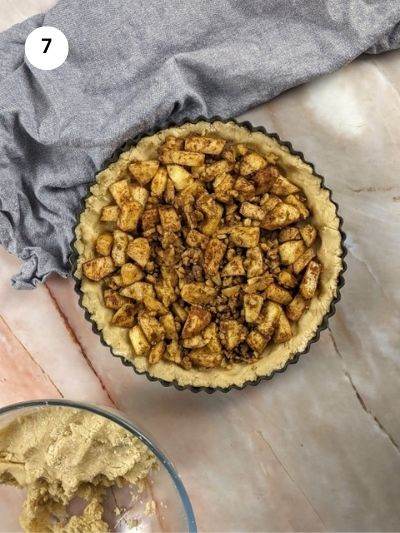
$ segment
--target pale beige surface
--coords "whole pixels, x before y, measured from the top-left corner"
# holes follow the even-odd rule
[[[29,17],[38,13],[43,13],[56,4],[56,0],[0,0],[0,32],[15,24],[20,22]]]
[[[232,122],[227,123],[217,122],[212,123],[200,122],[175,128],[169,128],[141,140],[138,145],[123,153],[116,162],[97,176],[97,184],[91,188],[91,195],[87,201],[85,210],[80,217],[80,223],[76,229],[77,240],[76,248],[80,256],[77,274],[81,277],[81,263],[94,258],[95,240],[104,229],[104,225],[99,220],[103,207],[110,204],[112,199],[108,189],[125,172],[130,161],[152,159],[156,158],[158,148],[168,135],[183,137],[192,132],[202,135],[217,135],[231,142],[245,143],[265,156],[272,153],[279,157],[279,163],[286,172],[288,178],[305,192],[312,214],[311,223],[318,229],[320,241],[317,252],[317,256],[323,267],[318,295],[311,300],[310,307],[294,327],[294,336],[287,343],[271,345],[267,348],[264,356],[250,365],[242,363],[233,364],[231,369],[194,369],[187,371],[172,363],[161,361],[154,365],[149,365],[146,357],[135,357],[133,349],[126,329],[116,327],[111,324],[112,312],[104,306],[101,284],[82,278],[83,303],[102,332],[105,340],[113,349],[116,354],[131,360],[139,371],[148,371],[150,375],[170,382],[174,380],[180,385],[186,385],[227,388],[232,385],[242,386],[246,381],[253,381],[260,376],[269,376],[275,370],[281,369],[293,355],[305,349],[309,341],[315,334],[330,306],[332,299],[336,294],[339,273],[342,269],[341,251],[341,239],[335,205],[329,200],[329,192],[321,187],[320,179],[313,174],[310,166],[305,164],[300,158],[289,153],[288,149],[280,144],[274,139],[259,132],[253,132]]]
[[[80,531],[109,531],[107,525],[102,519],[102,498],[108,486],[133,486],[141,483],[156,464],[156,458],[141,441],[113,422],[104,417],[82,410],[65,407],[51,407],[36,409],[33,413],[17,418],[0,429],[0,484],[5,483],[27,489],[27,494],[20,520],[25,531],[50,531],[68,533]],[[87,499],[89,503],[82,516],[76,516],[69,519],[64,516],[67,506],[76,495]],[[61,523],[50,525],[50,516],[57,516]]]
[[[400,259],[400,181],[400,51],[383,56],[362,58],[337,73],[288,92],[273,101],[246,114],[246,118],[291,141],[325,177],[344,218],[348,249],[346,283],[335,317],[307,356],[271,381],[243,391],[207,396],[166,389],[135,374],[109,355],[85,321],[70,280],[53,279],[33,292],[15,292],[8,282],[21,262],[1,250],[0,254],[0,404],[36,397],[68,397],[116,406],[150,431],[177,465],[193,503],[200,531],[400,531],[400,391],[400,287],[399,283]],[[7,520],[14,501],[0,492],[0,528],[12,530]]]

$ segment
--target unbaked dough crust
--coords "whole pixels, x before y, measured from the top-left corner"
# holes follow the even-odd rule
[[[72,533],[89,531],[106,532],[110,530],[102,518],[103,508],[103,497],[107,487],[135,485],[141,486],[142,481],[156,465],[156,458],[140,440],[112,421],[102,416],[80,409],[62,406],[50,406],[33,409],[31,413],[19,417],[0,429],[0,482],[28,489],[19,521],[26,532],[38,531],[60,533]],[[75,496],[79,496],[89,502],[81,516],[67,517],[66,508]],[[61,522],[51,521],[52,516],[57,517]]]
[[[149,375],[170,382],[174,381],[183,386],[228,388],[233,385],[240,386],[261,376],[269,376],[273,371],[281,369],[297,353],[303,351],[315,334],[330,306],[332,299],[336,296],[338,277],[342,269],[342,258],[341,237],[336,207],[329,199],[329,191],[321,187],[320,178],[314,175],[311,167],[303,162],[300,157],[293,155],[275,139],[260,132],[253,132],[233,122],[224,123],[219,121],[211,123],[203,121],[194,124],[188,123],[181,126],[168,128],[140,140],[136,146],[121,154],[118,160],[103,171],[97,174],[97,183],[90,188],[91,194],[86,201],[86,207],[77,226],[75,247],[79,257],[75,274],[81,280],[82,302],[101,332],[105,341],[115,353],[131,361],[139,372],[147,371]],[[81,264],[94,257],[94,246],[97,236],[107,228],[99,219],[102,208],[111,203],[112,198],[108,190],[109,185],[124,175],[131,160],[157,159],[157,150],[167,136],[185,137],[190,133],[218,135],[229,141],[249,144],[262,154],[274,153],[279,156],[279,166],[284,169],[289,180],[303,189],[312,212],[311,223],[318,228],[320,240],[316,255],[323,266],[319,292],[312,300],[310,307],[295,326],[295,335],[286,343],[268,346],[262,357],[253,364],[235,363],[230,369],[222,368],[205,369],[195,368],[188,371],[168,361],[162,361],[150,366],[145,357],[135,357],[128,336],[128,330],[111,325],[112,310],[104,308],[101,285],[81,277]]]

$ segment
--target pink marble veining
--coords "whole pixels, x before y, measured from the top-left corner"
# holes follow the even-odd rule
[[[283,140],[290,140],[325,177],[344,218],[348,249],[346,283],[336,314],[311,352],[272,381],[231,394],[198,395],[164,388],[137,375],[112,356],[93,333],[78,305],[72,281],[53,277],[35,291],[17,293],[9,285],[9,277],[19,269],[19,260],[0,250],[0,404],[38,397],[65,397],[106,405],[115,405],[154,436],[178,468],[193,503],[200,531],[400,531],[400,394],[400,286],[398,282],[400,234],[398,230],[400,215],[400,51],[382,56],[362,58],[336,73],[288,92],[242,117],[279,133]],[[14,8],[8,25],[52,4],[51,0],[31,1]],[[0,524],[7,509],[0,495]],[[3,7],[0,3],[1,29],[6,27]],[[3,0],[10,11],[15,2]]]
[[[60,397],[59,392],[49,377],[43,371],[30,354],[17,338],[1,316],[0,321],[0,401],[2,405],[19,401],[47,397]]]

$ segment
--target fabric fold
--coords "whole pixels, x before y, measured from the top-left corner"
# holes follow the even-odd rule
[[[124,141],[169,119],[179,120],[204,115],[236,116],[292,87],[326,73],[336,70],[364,52],[376,53],[400,47],[400,3],[396,0],[314,0],[306,2],[279,0],[225,0],[198,2],[147,0],[82,2],[77,0],[61,0],[47,14],[36,16],[0,34],[0,244],[24,260],[23,269],[12,279],[15,288],[33,288],[53,272],[67,277],[71,270],[68,260],[73,227],[82,201],[104,160]],[[52,71],[42,71],[24,62],[24,41],[34,27],[51,25],[63,31],[69,42],[69,56],[63,65]]]

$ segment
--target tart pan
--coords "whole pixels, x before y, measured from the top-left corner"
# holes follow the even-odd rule
[[[304,350],[297,352],[290,357],[282,368],[274,370],[267,376],[259,376],[254,380],[249,380],[240,385],[233,384],[225,388],[219,386],[213,387],[185,385],[180,385],[176,380],[168,381],[152,376],[146,371],[139,371],[132,362],[114,352],[112,348],[106,343],[101,332],[82,302],[84,294],[81,289],[81,281],[76,275],[78,260],[78,253],[75,245],[76,241],[76,229],[80,222],[80,214],[84,211],[86,198],[82,199],[81,207],[73,232],[74,237],[71,243],[71,250],[70,261],[72,268],[72,273],[75,283],[75,290],[79,298],[79,305],[84,310],[85,318],[92,324],[92,329],[100,338],[103,345],[109,348],[113,356],[119,358],[125,366],[133,368],[136,374],[145,376],[151,381],[158,381],[165,387],[173,386],[178,390],[189,390],[194,393],[203,392],[210,394],[218,391],[226,393],[233,389],[242,391],[247,385],[256,386],[262,381],[267,381],[273,378],[275,374],[284,372],[290,364],[298,363],[300,356],[309,352],[312,344],[319,340],[321,332],[328,327],[328,320],[336,313],[336,305],[341,299],[340,291],[344,284],[344,273],[347,268],[344,258],[348,252],[345,243],[346,235],[342,229],[343,220],[338,213],[338,205],[332,198],[332,192],[325,184],[324,178],[316,172],[313,164],[306,161],[302,152],[294,150],[290,142],[282,141],[277,133],[270,133],[262,126],[255,127],[248,121],[240,122],[233,118],[226,119],[216,116],[210,118],[201,115],[194,120],[186,118],[178,122],[169,121],[156,128],[142,132],[116,149],[112,155],[106,159],[98,172],[100,172],[119,159],[121,154],[136,145],[142,138],[150,136],[162,130],[172,127],[178,127],[188,123],[195,124],[203,120],[210,123],[218,121],[224,123],[232,122],[252,132],[260,132],[274,139],[281,145],[287,148],[291,154],[300,158],[303,162],[311,167],[314,176],[319,178],[321,187],[328,191],[330,200],[336,209],[336,215],[339,221],[339,231],[341,235],[341,260],[342,266],[337,279],[336,295],[332,300],[328,311],[324,316],[315,334],[308,342]]]

